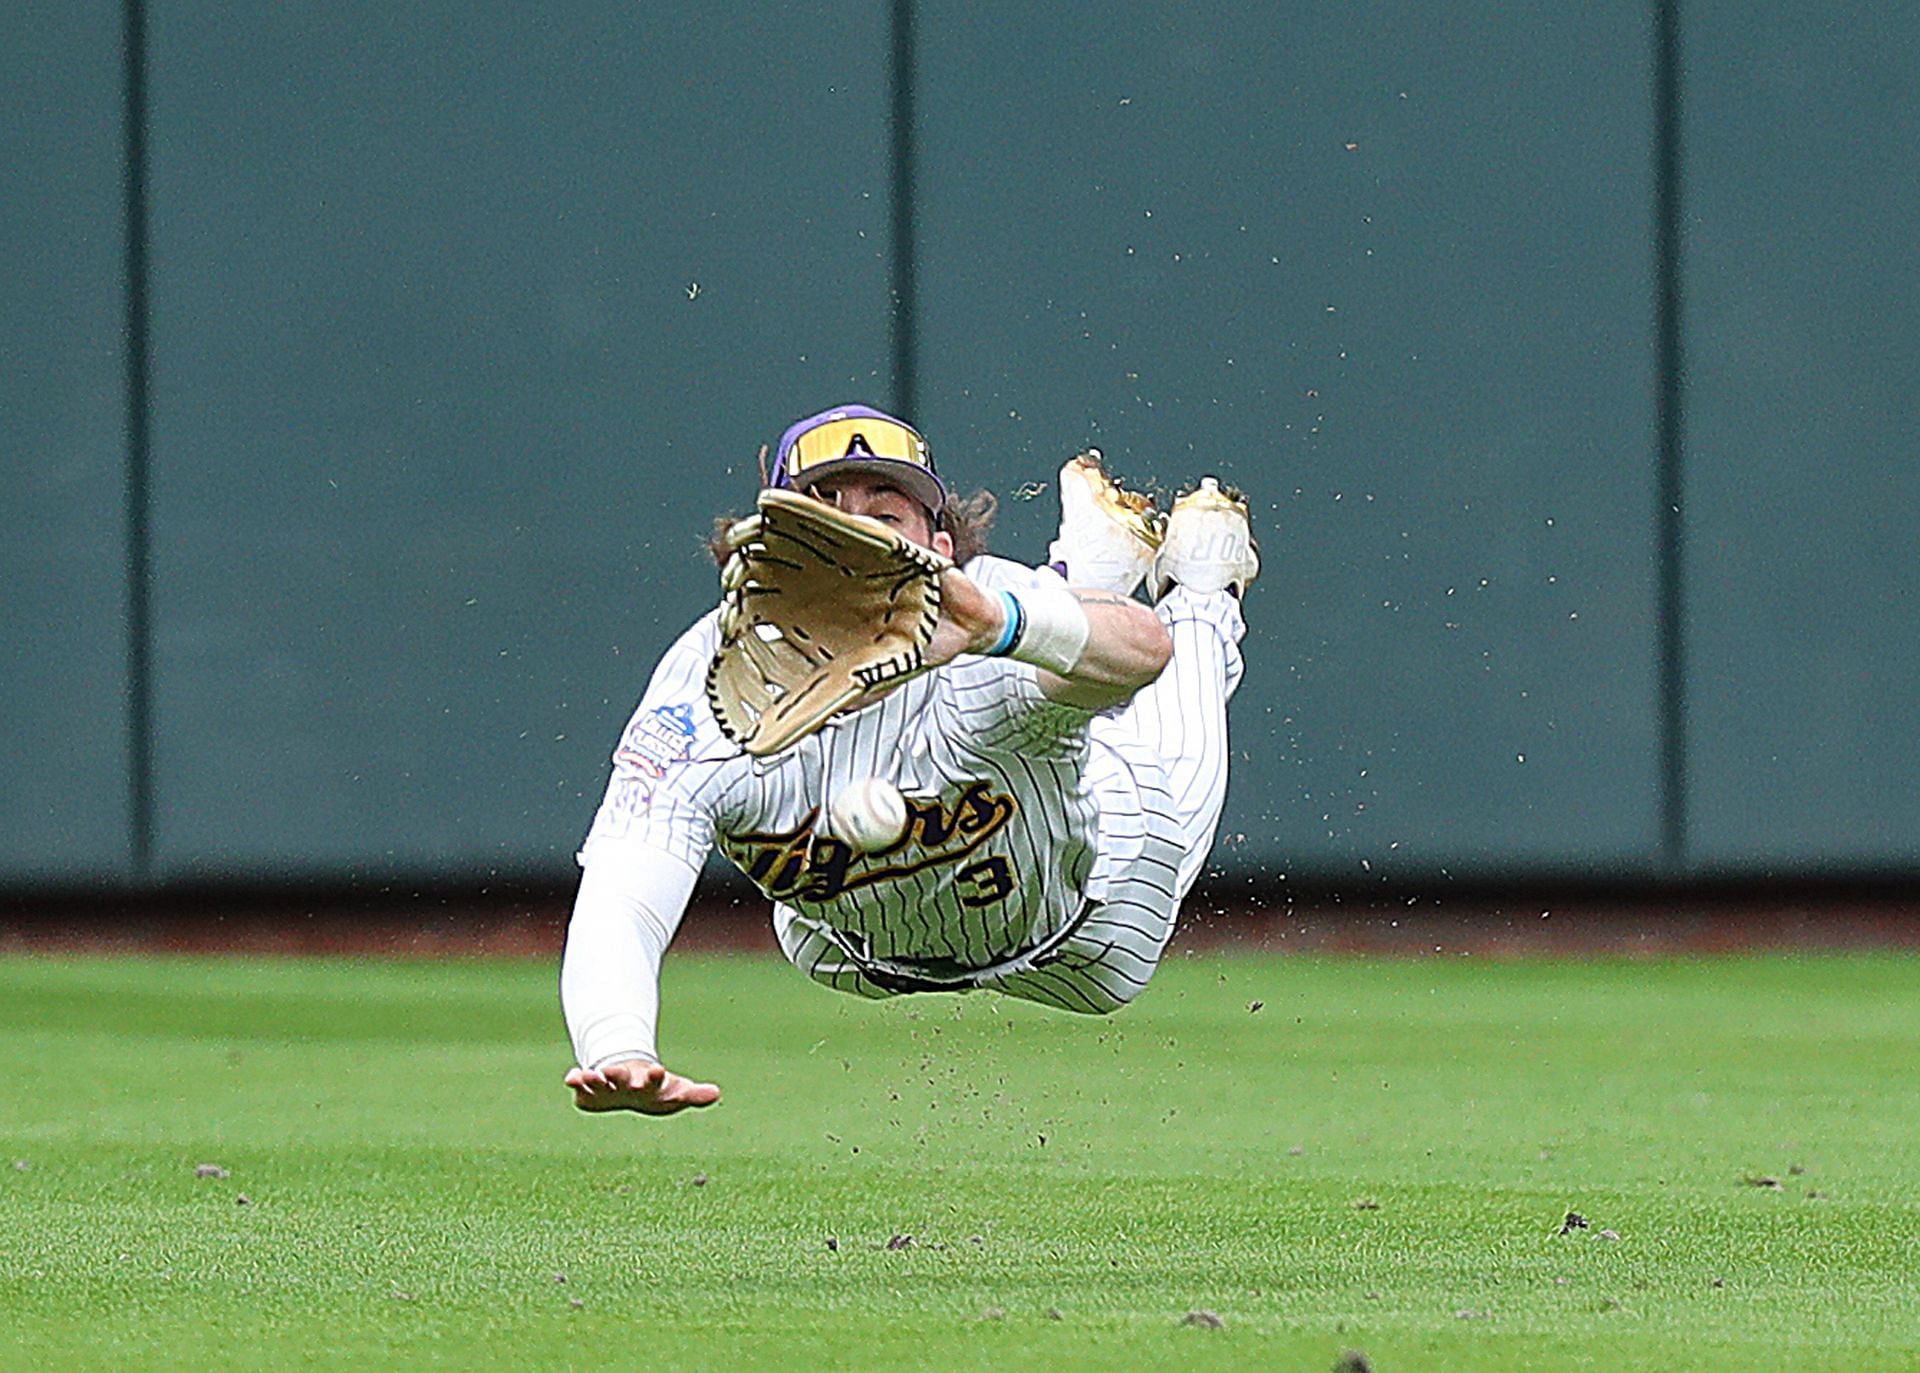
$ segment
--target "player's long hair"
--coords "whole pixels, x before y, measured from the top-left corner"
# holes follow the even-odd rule
[[[974,558],[987,551],[989,535],[998,510],[998,500],[990,491],[980,490],[969,495],[949,497],[935,527],[950,534],[954,545],[953,562],[963,567]],[[728,529],[742,517],[734,514],[716,516],[706,543],[707,551],[717,565],[724,564],[729,554],[725,539]]]

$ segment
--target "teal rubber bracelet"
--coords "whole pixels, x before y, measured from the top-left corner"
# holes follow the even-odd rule
[[[1026,621],[1025,609],[1011,592],[1002,590],[998,593],[1002,602],[1006,622],[1002,635],[995,645],[986,651],[986,656],[1005,656],[1018,644],[1024,632]]]

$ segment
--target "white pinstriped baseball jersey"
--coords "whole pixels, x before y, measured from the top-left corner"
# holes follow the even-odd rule
[[[615,774],[593,834],[631,833],[697,864],[713,843],[782,908],[782,921],[796,917],[833,928],[875,959],[933,960],[971,968],[988,967],[1028,947],[1077,913],[1094,866],[1100,816],[1082,777],[1088,711],[1045,701],[1032,667],[1001,658],[970,657],[907,682],[873,706],[841,717],[772,759],[749,759],[723,737],[706,703],[703,680],[718,637],[712,615],[698,622],[667,654],[615,757]],[[865,777],[884,777],[906,796],[910,817],[906,837],[886,852],[863,856],[822,832],[825,806],[842,788]],[[983,557],[965,569],[985,589],[1032,583],[1054,574]]]
[[[715,844],[776,902],[775,925],[788,958],[819,981],[861,995],[983,987],[1081,1012],[1111,1012],[1143,989],[1172,930],[1178,903],[1204,863],[1220,813],[1226,778],[1225,707],[1241,673],[1239,602],[1223,592],[1197,596],[1177,587],[1155,608],[1176,644],[1169,669],[1122,709],[1097,716],[1043,698],[1033,668],[1007,659],[967,657],[911,681],[873,706],[841,718],[772,759],[749,759],[723,737],[706,703],[703,680],[718,637],[713,614],[696,623],[664,657],[615,754],[614,774],[582,855],[667,853],[693,870]],[[865,777],[885,777],[908,798],[909,832],[890,850],[861,857],[822,832],[820,818],[839,788]],[[964,570],[986,590],[1035,583],[1056,574],[987,556]],[[591,1061],[591,1033],[576,1033],[582,1063]],[[582,992],[568,1000],[589,1003],[604,995]]]

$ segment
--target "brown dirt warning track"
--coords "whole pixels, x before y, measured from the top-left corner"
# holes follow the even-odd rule
[[[1203,886],[1187,901],[1174,947],[1415,956],[1468,953],[1492,956],[1640,957],[1719,954],[1761,950],[1920,949],[1920,888],[1819,886],[1709,890],[1570,890],[1313,892],[1293,895],[1230,885]],[[0,898],[0,953],[94,952],[429,958],[480,956],[557,957],[562,946],[572,892],[559,888],[529,887],[511,891],[430,890],[169,893],[158,896],[17,895]],[[722,888],[696,896],[676,943],[682,950],[775,952],[766,904],[746,888]]]

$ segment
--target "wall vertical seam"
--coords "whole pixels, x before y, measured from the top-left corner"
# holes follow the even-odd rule
[[[154,809],[151,670],[151,573],[149,468],[151,435],[149,401],[148,176],[145,0],[122,0],[123,99],[126,442],[125,465],[128,795],[130,859],[135,883],[146,884],[152,875]]]
[[[1656,278],[1658,633],[1660,748],[1660,860],[1665,876],[1681,876],[1687,864],[1689,815],[1687,752],[1684,551],[1685,365],[1683,323],[1682,46],[1679,0],[1656,0],[1654,61]]]
[[[891,407],[910,421],[918,424],[915,259],[915,86],[914,9],[912,0],[892,0],[890,15],[890,254],[889,273],[891,368]]]

